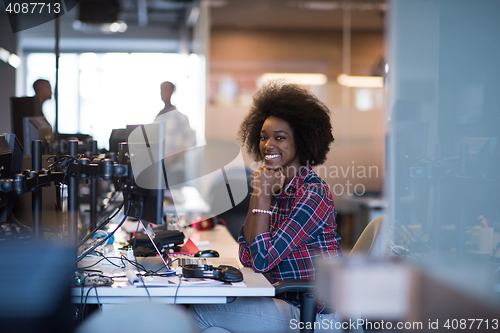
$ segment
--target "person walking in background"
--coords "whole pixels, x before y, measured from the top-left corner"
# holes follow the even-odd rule
[[[35,98],[37,99],[39,116],[45,115],[43,113],[43,109],[42,107],[45,101],[50,100],[52,97],[52,89],[49,81],[45,79],[37,79],[33,84],[33,88],[35,92]]]
[[[169,81],[165,81],[160,85],[161,91],[161,98],[165,105],[155,118],[154,122],[161,122],[165,123],[165,161],[167,168],[167,177],[169,185],[175,185],[184,183],[185,179],[185,161],[184,154],[179,154],[196,145],[196,137],[195,132],[190,126],[188,117],[182,113],[178,111],[176,107],[171,103],[171,97],[175,90],[175,85]]]

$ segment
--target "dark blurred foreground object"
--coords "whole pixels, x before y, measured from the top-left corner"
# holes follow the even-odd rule
[[[73,332],[76,326],[75,315],[75,309],[71,302],[70,292],[72,277],[74,273],[74,251],[59,245],[39,244],[29,244],[18,241],[8,241],[0,243],[0,327],[2,332]]]

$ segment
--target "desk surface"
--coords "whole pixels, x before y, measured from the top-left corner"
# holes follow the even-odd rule
[[[188,213],[201,214],[210,212],[210,206],[202,197],[199,191],[194,187],[186,186],[180,189],[169,191],[169,195],[174,203],[164,206],[164,212],[173,213],[177,212]]]
[[[242,286],[222,285],[198,286],[185,286],[181,284],[178,289],[176,284],[171,287],[136,287],[123,279],[109,287],[98,287],[89,291],[90,287],[75,287],[72,291],[72,299],[74,303],[80,303],[88,295],[85,303],[92,303],[111,304],[150,300],[165,303],[191,304],[202,303],[226,303],[228,297],[248,297],[275,296],[274,288],[262,274],[256,273],[250,268],[241,268],[244,278]],[[185,234],[199,244],[199,249],[214,249],[218,251],[222,258],[236,258],[237,262],[238,245],[225,227],[220,225],[211,230],[205,231],[197,231],[191,228],[186,230]],[[102,271],[110,273],[116,273],[125,271],[108,264],[100,264],[92,268],[104,270]],[[86,258],[80,263],[84,266],[96,259]],[[160,258],[149,258],[157,261],[157,265],[161,266]]]

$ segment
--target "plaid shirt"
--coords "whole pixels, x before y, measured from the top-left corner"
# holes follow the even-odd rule
[[[313,166],[303,167],[298,173],[297,173],[283,193],[273,196],[271,204],[270,230],[259,235],[249,245],[245,240],[241,231],[238,241],[240,245],[239,252],[240,260],[244,266],[251,267],[257,272],[264,273],[269,271],[271,275],[271,282],[274,283],[286,279],[315,279],[315,269],[313,263],[314,257],[334,257],[343,256],[339,244],[340,238],[336,231],[337,227],[335,220],[336,213],[331,193],[327,185],[313,170]],[[296,301],[291,302],[297,306]]]

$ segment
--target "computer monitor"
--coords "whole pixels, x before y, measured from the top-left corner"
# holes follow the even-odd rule
[[[128,125],[126,129],[127,137],[127,144],[120,144],[118,159],[120,164],[128,163],[129,167],[129,176],[122,180],[121,187],[124,193],[124,209],[128,216],[137,218],[151,223],[161,224],[163,220],[163,209],[164,189],[166,188],[163,163],[163,152],[164,124],[157,123],[142,125]],[[145,163],[141,168],[137,169],[137,160]],[[129,153],[133,150],[134,154]]]
[[[21,145],[14,134],[0,134],[0,179],[12,179],[14,175],[22,172],[23,156],[23,151]],[[0,192],[0,222],[7,222],[9,218],[17,199],[16,193],[12,192]]]
[[[118,152],[119,144],[127,141],[127,135],[126,129],[122,128],[118,128],[120,129],[113,129],[109,139],[109,152],[119,153]]]
[[[23,128],[23,118],[28,117],[32,117],[43,116],[39,103],[38,99],[34,97],[10,97],[11,115],[11,129],[12,133],[16,135],[19,141],[24,145]]]
[[[24,147],[24,151],[25,155],[31,155],[32,153],[31,149],[32,141],[38,140],[42,140],[42,154],[46,154],[51,152],[51,146],[54,142],[54,136],[51,125],[42,115],[38,117],[27,117],[23,118],[23,127]]]
[[[139,186],[135,183],[132,167],[128,158],[128,144],[122,143],[120,146],[118,159],[120,164],[128,164],[129,172],[128,177],[120,177],[119,181],[114,183],[119,186],[119,190],[123,191],[124,203],[124,210],[127,216],[136,218],[145,221],[157,224],[163,223],[163,205],[164,189],[146,189]]]

